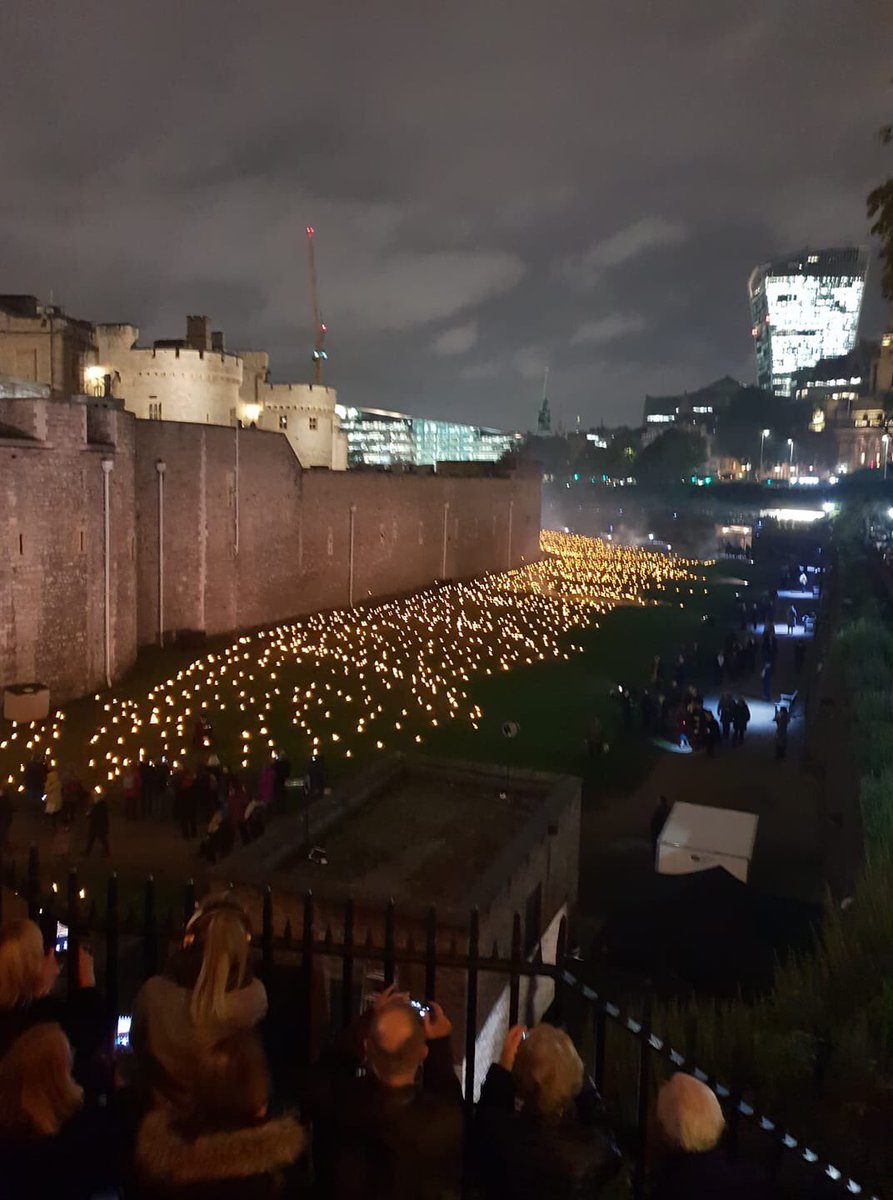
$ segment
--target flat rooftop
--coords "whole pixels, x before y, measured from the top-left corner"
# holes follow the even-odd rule
[[[312,807],[309,843],[303,815],[277,820],[262,838],[223,861],[219,869],[234,882],[302,894],[310,889],[319,898],[353,896],[357,901],[384,905],[391,897],[403,910],[433,905],[466,913],[474,903],[484,904],[497,890],[513,860],[516,864],[547,832],[549,825],[569,801],[579,796],[579,779],[529,772],[512,773],[506,790],[505,768],[395,758],[373,768]],[[314,864],[307,859],[308,845],[324,847],[328,865]]]

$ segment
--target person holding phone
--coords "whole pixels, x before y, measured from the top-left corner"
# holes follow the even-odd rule
[[[500,1059],[490,1067],[479,1101],[475,1141],[477,1158],[487,1194],[495,1199],[510,1196],[515,1200],[538,1200],[545,1195],[555,1200],[598,1197],[620,1169],[620,1154],[603,1117],[600,1100],[591,1082],[586,1079],[581,1059],[566,1031],[543,1023],[528,1031],[524,1025],[516,1025],[507,1032]]]
[[[318,1062],[301,1112],[314,1128],[314,1159],[323,1198],[334,1200],[451,1196],[458,1193],[462,1156],[462,1095],[453,1064],[451,1044],[452,1024],[438,1003],[420,1004],[391,986],[379,994],[372,1006]]]
[[[50,1022],[58,1022],[68,1037],[75,1052],[75,1075],[91,1094],[97,1094],[106,1084],[105,1044],[107,1031],[104,1008],[96,986],[93,957],[82,944],[78,951],[78,988],[65,1005],[53,994],[60,972],[56,949],[58,929],[54,923],[50,937],[46,939],[40,927],[31,920],[21,918],[6,923],[0,930],[0,1058],[6,1053],[20,1035],[35,1025]]]

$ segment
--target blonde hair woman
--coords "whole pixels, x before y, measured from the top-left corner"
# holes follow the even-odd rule
[[[0,1010],[5,1012],[30,1003],[49,994],[58,978],[59,970],[53,947],[45,953],[42,933],[36,923],[27,919],[18,919],[9,922],[0,929]]]
[[[72,1049],[59,1024],[41,1023],[23,1032],[0,1061],[0,1158],[3,1164],[3,1197],[7,1200],[38,1196],[63,1196],[85,1200],[98,1190],[114,1186],[115,1147],[111,1144],[105,1116],[100,1110],[84,1110],[84,1092],[72,1076]]]
[[[529,1030],[519,1024],[508,1031],[499,1062],[492,1064],[482,1090],[478,1110],[482,1168],[489,1193],[494,1197],[510,1196],[522,1200],[549,1196],[551,1200],[583,1196],[595,1197],[619,1169],[620,1155],[602,1118],[600,1101],[591,1084],[587,1084],[583,1064],[570,1037],[562,1030],[544,1023]]]
[[[45,950],[43,934],[36,923],[27,919],[16,919],[0,927],[0,1055],[4,1054],[18,1037],[33,1025],[49,1021],[59,1021],[78,1052],[79,1070],[87,1055],[93,1055],[102,1044],[104,1029],[100,1001],[96,990],[92,957],[81,946],[79,958],[79,990],[64,1008],[52,993],[60,972],[53,943]]]
[[[225,895],[205,900],[187,926],[183,947],[170,960],[163,975],[147,980],[135,1001],[131,1039],[142,1084],[151,1092],[151,1100],[188,1110],[198,1058],[234,1035],[252,1030],[267,1013],[267,998],[263,984],[252,977],[249,964],[251,929],[245,912]]]

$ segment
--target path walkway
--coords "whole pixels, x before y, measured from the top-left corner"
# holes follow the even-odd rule
[[[824,885],[822,844],[824,835],[820,783],[802,770],[805,700],[798,695],[790,725],[787,757],[779,762],[775,756],[774,704],[762,700],[759,667],[752,680],[735,686],[746,697],[752,716],[743,747],[734,748],[725,743],[711,760],[704,751],[687,754],[665,752],[649,776],[633,794],[599,809],[583,808],[581,868],[581,910],[591,918],[583,932],[584,946],[604,916],[634,904],[654,867],[650,837],[650,821],[660,794],[672,803],[677,800],[756,813],[760,818],[749,882],[755,888],[776,896],[816,903],[823,901]],[[776,623],[780,650],[773,682],[774,697],[794,691],[799,682],[794,659],[794,642],[804,634],[799,628],[792,638],[785,624]],[[716,713],[718,688],[705,691],[705,706]]]

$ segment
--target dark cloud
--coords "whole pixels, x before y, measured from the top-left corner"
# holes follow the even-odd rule
[[[805,243],[865,241],[864,195],[891,167],[873,132],[890,114],[887,0],[866,0],[843,11],[837,1],[780,0],[742,6],[726,0],[635,0],[623,5],[603,0],[455,0],[449,6],[382,0],[375,4],[224,0],[87,0],[65,7],[6,0],[0,9],[0,275],[4,289],[50,293],[80,315],[139,322],[147,337],[178,334],[186,311],[208,311],[233,346],[266,346],[277,378],[306,377],[311,334],[303,226],[316,225],[321,297],[330,330],[331,378],[347,401],[517,427],[533,423],[547,361],[554,406],[566,421],[638,421],[644,394],[690,387],[726,372],[753,377],[745,282],[752,265]],[[880,317],[876,297],[865,309],[869,333]]]

